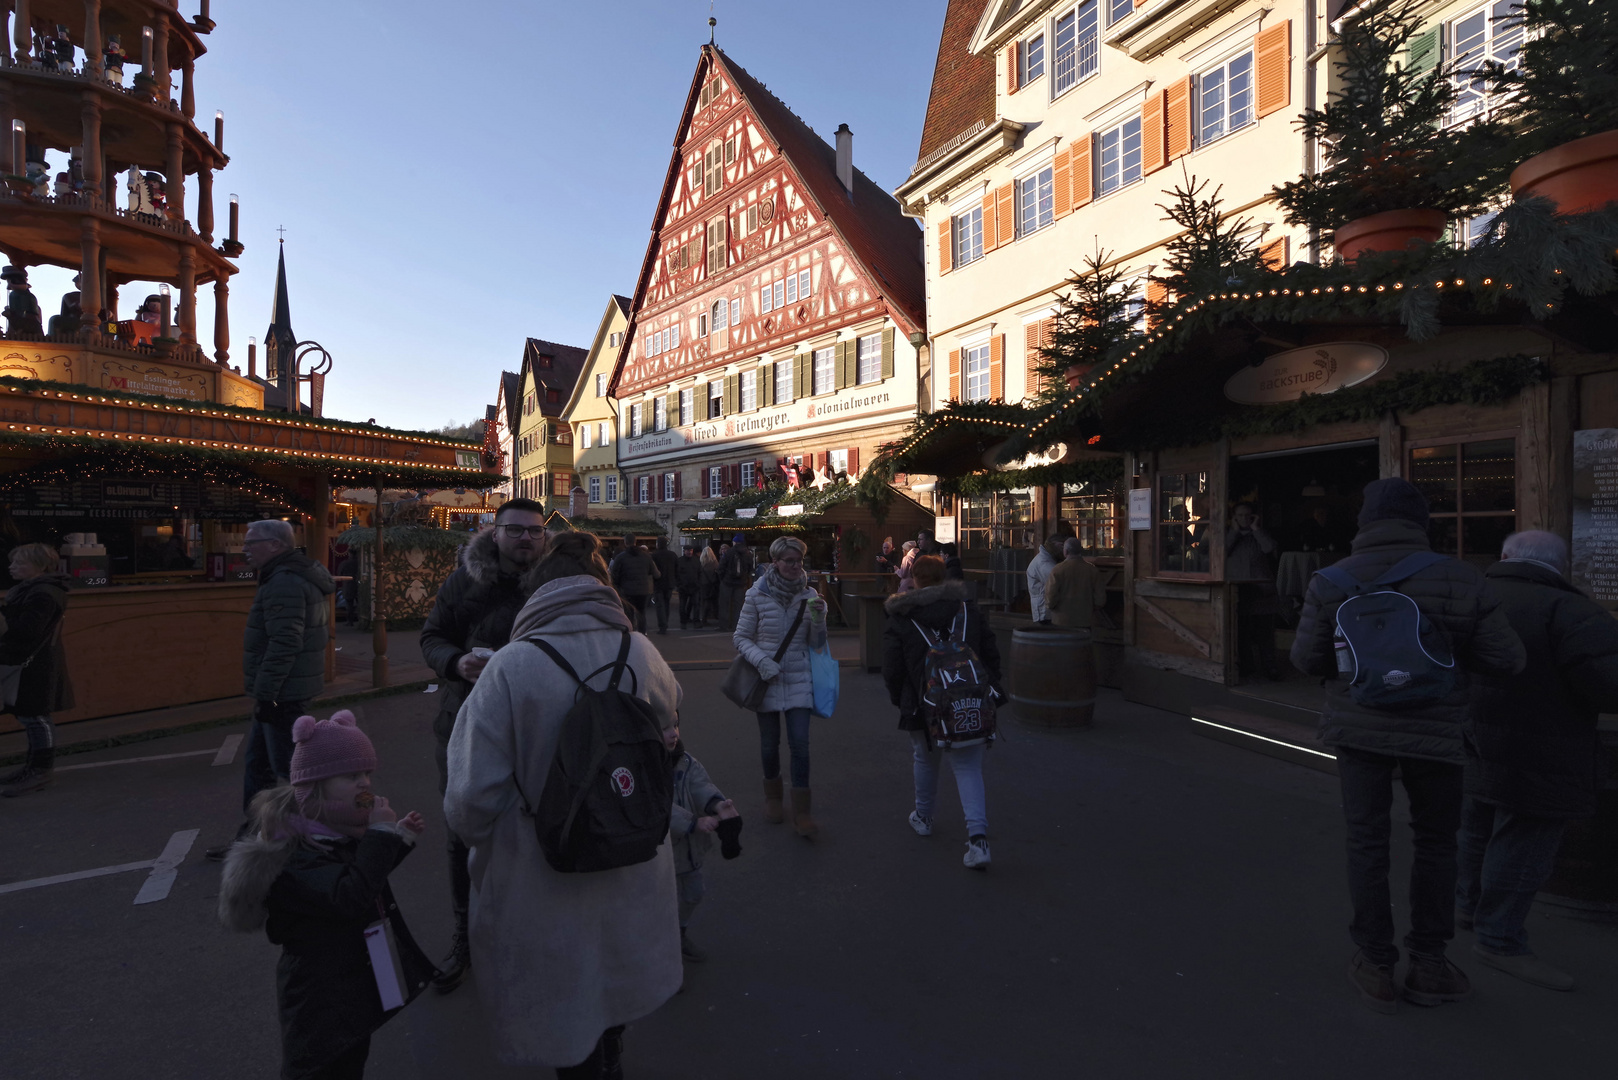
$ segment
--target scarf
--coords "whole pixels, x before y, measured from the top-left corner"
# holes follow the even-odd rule
[[[773,564],[766,570],[761,582],[766,593],[784,607],[790,609],[793,603],[808,586],[808,580],[806,574],[792,581],[781,576]]]
[[[619,630],[633,630],[623,608],[623,602],[616,591],[593,576],[577,575],[557,579],[543,585],[531,595],[516,618],[511,635],[512,642],[528,636],[561,616],[586,616],[598,621],[608,628]]]

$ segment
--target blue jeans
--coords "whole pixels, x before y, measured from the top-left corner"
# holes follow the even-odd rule
[[[1530,954],[1524,925],[1536,892],[1550,878],[1566,824],[1565,820],[1517,814],[1503,807],[1469,798],[1464,803],[1459,841],[1459,873],[1456,891],[1456,909],[1472,917],[1478,946],[1491,953],[1508,956]]]
[[[916,814],[931,821],[938,787],[941,758],[948,758],[954,775],[966,822],[969,837],[987,836],[986,795],[983,777],[983,766],[988,744],[950,750],[930,749],[926,731],[911,731]]]
[[[33,753],[54,749],[54,730],[50,715],[43,714],[35,716],[17,716],[16,718],[25,730],[27,749]]]
[[[1375,753],[1339,746],[1337,759],[1347,833],[1348,877],[1354,916],[1349,935],[1371,963],[1390,966],[1398,961],[1389,882],[1393,775],[1397,768],[1408,796],[1414,847],[1409,896],[1412,926],[1404,942],[1409,953],[1441,957],[1454,934],[1454,895],[1456,883],[1456,834],[1460,823],[1462,799],[1462,767],[1458,764]]]
[[[792,708],[784,711],[790,754],[791,785],[796,788],[807,788],[809,784],[809,727],[811,710],[807,708]],[[757,712],[760,730],[762,763],[765,779],[774,779],[780,776],[780,725],[781,711]]]
[[[289,779],[293,748],[292,725],[297,716],[302,715],[304,702],[287,704],[282,711],[289,714],[284,724],[254,721],[248,734],[244,759],[244,785],[243,808],[245,814],[255,795]]]

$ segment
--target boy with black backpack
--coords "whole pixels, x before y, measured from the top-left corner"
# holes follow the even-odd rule
[[[1351,555],[1314,576],[1308,590],[1290,659],[1304,673],[1331,678],[1322,712],[1322,740],[1336,752],[1347,831],[1350,894],[1355,914],[1349,933],[1357,947],[1347,974],[1367,1005],[1379,1012],[1395,1012],[1399,998],[1429,1006],[1459,1000],[1470,992],[1468,977],[1443,955],[1454,932],[1457,836],[1462,807],[1463,733],[1470,710],[1469,672],[1516,674],[1525,666],[1525,652],[1482,574],[1468,563],[1431,551],[1428,505],[1420,491],[1401,478],[1385,478],[1367,485]],[[1388,876],[1392,780],[1396,769],[1409,796],[1416,855],[1411,877],[1411,929],[1405,940],[1409,962],[1402,986],[1393,977],[1397,960]]]
[[[730,550],[721,558],[719,569],[719,611],[722,628],[727,632],[734,633],[745,594],[753,584],[756,559],[743,534],[736,533]]]

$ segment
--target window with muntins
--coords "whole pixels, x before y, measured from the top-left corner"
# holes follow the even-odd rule
[[[707,469],[707,497],[712,498],[720,497],[723,493],[722,466],[714,466]]]
[[[1211,538],[1207,518],[1211,511],[1208,472],[1161,474],[1158,479],[1158,571],[1175,573],[1208,573]]]
[[[728,322],[729,304],[724,299],[714,302],[711,308],[711,328],[715,331],[727,328]]]
[[[1496,103],[1478,72],[1483,63],[1491,61],[1511,71],[1518,67],[1518,53],[1523,41],[1522,23],[1512,18],[1518,0],[1496,0],[1448,23],[1447,37],[1449,58],[1458,95],[1447,121],[1450,125],[1459,124],[1486,111]]]
[[[773,400],[776,405],[789,403],[795,399],[794,368],[794,360],[790,358],[785,360],[776,362],[773,367]]]
[[[833,346],[814,350],[812,354],[811,394],[818,395],[832,392],[835,388],[835,351]]]
[[[1022,42],[1018,51],[1018,87],[1027,85],[1044,74],[1045,54],[1045,41],[1044,34],[1040,33]]]
[[[760,288],[759,299],[759,310],[760,314],[766,314],[773,310],[775,305],[773,300],[774,292],[772,286],[767,284]]]
[[[694,390],[691,386],[679,390],[679,413],[678,422],[681,427],[686,427],[692,424],[694,416]]]
[[[952,261],[954,266],[958,267],[982,257],[983,253],[982,230],[982,208],[978,206],[967,212],[954,216],[952,223],[952,231],[954,240]]]
[[[758,370],[743,371],[739,378],[740,400],[740,411],[747,412],[756,410],[758,397]]]
[[[1017,236],[1025,236],[1054,222],[1054,200],[1053,167],[1047,167],[1029,177],[1016,181]]]
[[[1110,130],[1099,135],[1096,140],[1096,183],[1098,195],[1105,195],[1142,178],[1142,150],[1141,119],[1137,116]]]
[[[756,479],[755,464],[752,462],[742,462],[739,468],[741,486],[744,488],[751,488],[755,487]]]
[[[1087,0],[1056,20],[1053,33],[1054,59],[1052,97],[1060,95],[1097,70],[1099,65],[1098,9],[1096,0]]]
[[[990,347],[988,343],[964,349],[963,361],[964,367],[963,400],[970,401],[981,401],[988,400],[990,395]]]
[[[1427,499],[1430,513],[1429,534],[1432,550],[1487,566],[1497,559],[1504,539],[1515,530],[1515,439],[1505,438],[1414,448],[1409,451],[1409,480]]]
[[[601,478],[598,476],[592,476],[588,478],[588,501],[591,503],[599,503],[601,500]]]
[[[865,335],[857,339],[857,351],[856,380],[858,384],[863,384],[880,382],[882,378],[882,334]]]
[[[592,428],[590,424],[586,424],[581,426],[581,449],[589,449],[592,445]]]
[[[708,419],[722,418],[723,414],[723,379],[716,379],[708,383]]]
[[[653,401],[653,426],[655,431],[660,432],[666,430],[668,425],[667,408],[667,401],[665,397],[659,396]]]
[[[671,472],[663,474],[662,481],[663,497],[663,501],[673,501],[675,497],[675,474]]]
[[[846,449],[828,451],[827,457],[828,470],[833,475],[848,473],[848,453]]]
[[[1204,145],[1253,122],[1253,53],[1246,52],[1198,76],[1196,80],[1198,127],[1197,145]]]
[[[650,476],[641,476],[638,480],[638,501],[642,503],[646,503],[651,501],[650,487]]]
[[[630,438],[637,438],[641,436],[642,432],[642,403],[632,403],[630,410],[630,417],[631,425]]]
[[[606,446],[610,444],[609,431],[609,422],[603,421],[598,423],[597,428],[598,438],[596,443],[600,446]]]
[[[618,478],[615,474],[608,474],[605,480],[605,493],[606,501],[611,502],[615,502],[619,501],[618,489],[619,485]]]
[[[739,297],[731,300],[730,305],[730,324],[734,326],[740,323],[742,315],[742,301]]]
[[[1136,5],[1136,0],[1106,0],[1106,22],[1109,27],[1122,20],[1132,13]]]

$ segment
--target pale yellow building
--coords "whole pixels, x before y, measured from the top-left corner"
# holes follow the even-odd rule
[[[587,516],[603,516],[606,511],[626,508],[627,488],[618,469],[618,418],[615,401],[608,390],[628,326],[631,300],[614,294],[609,300],[570,399],[561,414],[573,433],[573,458],[576,486],[585,492]]]
[[[586,357],[586,350],[530,337],[525,344],[524,354],[517,380],[519,391],[516,399],[518,418],[514,426],[515,496],[543,502],[547,510],[567,510],[573,482],[572,429],[563,417],[565,406],[573,393]]]

